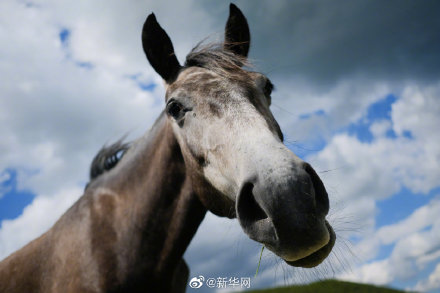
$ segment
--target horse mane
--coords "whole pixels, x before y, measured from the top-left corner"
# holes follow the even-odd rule
[[[103,146],[99,152],[96,155],[92,161],[90,168],[90,182],[96,178],[105,172],[110,170],[116,166],[130,147],[130,143],[124,143],[122,138],[116,142],[108,146]]]
[[[232,74],[242,74],[246,71],[242,68],[245,66],[251,66],[246,57],[241,56],[236,54],[231,51],[224,49],[224,43],[208,43],[206,44],[202,41],[195,46],[186,57],[184,67],[201,67],[212,71],[223,76],[228,76]]]

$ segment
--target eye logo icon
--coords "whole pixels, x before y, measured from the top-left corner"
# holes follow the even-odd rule
[[[196,289],[201,287],[202,286],[205,279],[203,276],[198,276],[200,277],[194,277],[190,280],[189,285],[191,288],[195,288]]]

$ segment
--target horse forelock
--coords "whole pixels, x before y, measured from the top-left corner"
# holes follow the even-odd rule
[[[185,66],[183,67],[199,67],[207,69],[223,76],[236,75],[244,74],[247,71],[242,67],[250,67],[251,65],[247,58],[236,54],[229,50],[225,50],[222,43],[204,43],[202,42],[195,46],[186,57]]]

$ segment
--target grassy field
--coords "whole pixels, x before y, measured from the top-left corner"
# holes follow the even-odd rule
[[[319,282],[313,283],[306,285],[297,285],[286,287],[282,287],[270,289],[257,290],[245,291],[248,293],[252,292],[267,293],[325,293],[368,293],[392,293],[405,292],[398,290],[389,288],[363,284],[340,281],[332,280],[326,280]]]

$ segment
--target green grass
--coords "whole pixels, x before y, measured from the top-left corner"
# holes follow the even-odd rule
[[[328,293],[374,293],[392,293],[405,292],[399,290],[371,285],[355,283],[333,280],[327,280],[313,283],[306,285],[295,285],[287,287],[282,287],[269,289],[257,290],[245,291],[248,293],[252,292],[267,293],[319,293],[323,292]]]

